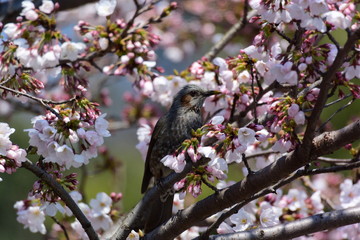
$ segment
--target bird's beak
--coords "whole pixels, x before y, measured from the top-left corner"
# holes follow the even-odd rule
[[[216,91],[207,91],[206,93],[205,91],[205,95],[204,93],[205,97],[208,97],[214,95],[220,94],[222,92]]]

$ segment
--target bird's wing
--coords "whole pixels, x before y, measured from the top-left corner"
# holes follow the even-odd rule
[[[149,185],[151,179],[153,175],[151,173],[149,164],[153,148],[159,136],[165,130],[166,126],[166,117],[164,116],[159,119],[154,128],[147,153],[143,178],[142,184],[141,193],[144,193],[147,189]]]

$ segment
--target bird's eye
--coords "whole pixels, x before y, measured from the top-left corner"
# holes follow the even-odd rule
[[[199,95],[200,94],[196,91],[191,91],[189,92],[190,96],[194,97]]]

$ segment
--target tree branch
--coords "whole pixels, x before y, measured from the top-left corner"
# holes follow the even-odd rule
[[[304,233],[313,233],[321,231],[328,229],[335,228],[355,223],[360,222],[360,207],[351,208],[333,211],[315,215],[287,223],[271,227],[263,228],[258,228],[253,230],[230,234],[224,234],[220,235],[212,236],[208,239],[214,240],[245,239],[260,239],[264,240],[281,239],[290,239],[304,235]]]
[[[324,133],[314,139],[311,148],[311,158],[305,158],[302,152],[298,150],[289,153],[286,157],[282,157],[275,162],[251,175],[247,176],[241,181],[227,188],[220,190],[218,194],[213,194],[206,198],[198,202],[179,212],[168,221],[151,232],[145,235],[144,239],[170,239],[174,238],[197,222],[198,222],[226,208],[250,198],[259,192],[269,188],[278,182],[287,177],[292,173],[301,167],[314,160],[319,156],[328,154],[351,142],[360,139],[360,120],[359,120],[339,130]]]
[[[248,0],[245,0],[244,7],[243,17],[227,32],[226,33],[223,38],[212,47],[204,56],[204,58],[209,59],[207,60],[212,61],[219,52],[221,52],[224,47],[234,38],[238,31],[242,29],[247,23],[248,19],[249,19],[254,15],[252,14],[248,14]]]
[[[64,188],[49,174],[48,173],[37,166],[28,161],[22,163],[22,167],[26,168],[27,169],[33,173],[38,177],[49,185],[53,190],[65,203],[69,208],[80,223],[87,234],[90,240],[97,240],[99,239],[97,234],[93,228],[90,222],[86,217],[82,211],[80,209],[76,203]]]
[[[349,51],[353,48],[354,44],[360,37],[360,27],[351,35],[349,37],[343,48],[339,51],[332,65],[326,73],[324,74],[323,79],[319,87],[320,91],[318,97],[311,115],[308,121],[308,124],[304,135],[303,146],[302,148],[306,158],[309,157],[310,147],[312,140],[315,135],[316,125],[327,99],[327,95],[330,88],[331,82],[334,77],[336,72],[342,65]]]
[[[144,222],[143,215],[149,208],[154,200],[159,198],[162,193],[167,189],[171,188],[175,183],[185,177],[188,172],[192,169],[192,163],[188,162],[182,172],[178,174],[174,172],[162,180],[161,184],[156,185],[152,188],[148,190],[142,199],[123,220],[119,224],[115,224],[115,229],[112,229],[104,234],[101,238],[105,240],[112,239],[110,240],[121,239],[125,239],[133,229],[137,230],[143,226]]]

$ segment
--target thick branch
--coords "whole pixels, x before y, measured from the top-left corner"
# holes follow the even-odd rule
[[[192,163],[187,163],[182,173],[176,174],[178,173],[173,173],[168,176],[162,181],[160,186],[159,184],[148,190],[142,199],[126,217],[120,224],[119,226],[116,226],[116,229],[112,229],[104,234],[101,239],[107,240],[109,239],[113,240],[118,239],[125,239],[133,229],[137,230],[144,225],[144,219],[142,219],[143,215],[149,208],[154,200],[159,198],[161,194],[164,190],[169,189],[178,181],[185,177],[188,172],[192,169]]]
[[[80,209],[76,203],[71,197],[68,193],[54,178],[45,171],[33,164],[29,161],[22,163],[22,167],[26,168],[27,169],[33,173],[38,177],[49,185],[53,190],[65,203],[70,209],[74,215],[78,220],[87,234],[90,240],[97,240],[99,239],[89,220],[88,220],[84,214]]]
[[[355,223],[360,222],[360,207],[346,209],[333,211],[315,215],[305,218],[294,221],[288,223],[266,228],[258,228],[254,230],[237,233],[212,236],[208,239],[214,240],[245,239],[260,239],[264,240],[281,239],[290,239],[304,235],[304,233],[313,233],[321,231],[328,229],[335,228]]]
[[[213,214],[244,200],[250,198],[257,193],[272,186],[286,177],[299,168],[314,160],[319,156],[328,154],[351,142],[360,139],[360,120],[359,120],[339,130],[322,134],[314,139],[311,150],[311,158],[305,158],[302,152],[297,150],[289,153],[287,157],[282,157],[275,162],[253,174],[246,177],[241,181],[225,189],[221,190],[218,194],[214,194],[194,204],[180,212],[172,218],[166,223],[156,229],[145,236],[145,239],[171,239],[176,237],[182,232],[198,222],[212,215]]]

